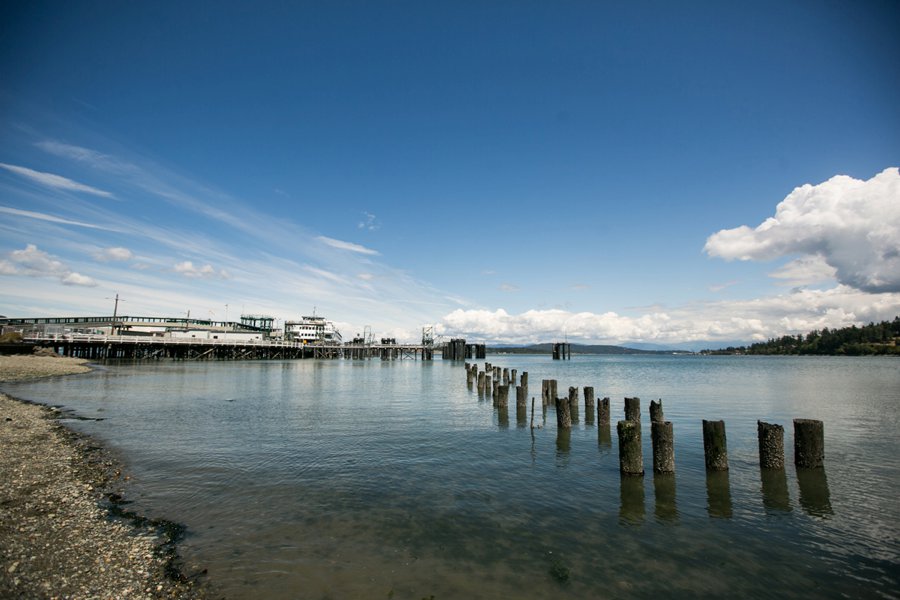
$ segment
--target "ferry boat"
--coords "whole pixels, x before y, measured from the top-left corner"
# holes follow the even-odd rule
[[[314,315],[312,316],[302,316],[299,321],[286,321],[284,325],[284,335],[286,340],[308,344],[331,345],[342,345],[342,335],[332,322],[328,321],[323,317]]]

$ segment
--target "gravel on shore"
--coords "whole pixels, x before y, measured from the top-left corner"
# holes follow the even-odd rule
[[[60,410],[20,401],[0,393],[0,598],[43,599],[115,599],[204,598],[202,585],[190,580],[178,571],[174,546],[178,525],[150,520],[122,511],[117,483],[121,484],[121,466],[101,446],[88,437],[69,430],[59,423]],[[83,360],[51,357],[0,356],[0,381],[17,381],[36,377],[89,371]]]

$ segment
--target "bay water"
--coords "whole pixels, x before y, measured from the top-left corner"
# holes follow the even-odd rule
[[[2,385],[8,394],[73,410],[67,425],[97,438],[123,456],[132,478],[127,489],[132,511],[185,524],[188,533],[178,548],[188,570],[206,568],[213,593],[226,598],[558,598],[741,596],[799,598],[900,596],[900,361],[891,358],[698,356],[576,356],[568,361],[552,361],[549,356],[491,355],[488,362],[530,374],[527,414],[516,413],[514,390],[506,413],[467,385],[463,364],[448,361],[312,360],[224,362],[163,362],[103,365],[89,374]],[[557,378],[561,397],[570,386],[594,386],[596,398],[611,397],[612,425],[608,429],[588,420],[582,403],[578,421],[567,436],[557,431],[554,409],[541,409],[541,379]],[[624,396],[642,398],[645,477],[620,477],[615,422],[623,417]],[[653,476],[648,407],[651,399],[662,399],[665,416],[674,426],[676,475]],[[825,469],[809,470],[793,468],[793,418],[822,419],[825,431]],[[777,473],[759,470],[756,420],[785,426],[786,469]],[[726,474],[706,474],[700,420],[725,420],[730,468]],[[531,396],[536,398],[532,428]]]

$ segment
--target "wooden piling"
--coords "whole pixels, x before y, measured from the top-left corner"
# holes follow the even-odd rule
[[[527,391],[524,386],[518,385],[520,386],[516,386],[516,402],[517,408],[521,407],[524,408],[526,407],[527,397]]]
[[[511,369],[510,374],[510,384],[514,386],[518,385],[517,382],[517,369]]]
[[[507,409],[508,407],[509,385],[499,385],[497,388],[496,404],[498,408],[503,409]]]
[[[590,386],[584,386],[584,392],[585,414],[587,424],[593,424],[595,417],[595,407],[594,388]]]
[[[578,399],[579,395],[578,388],[570,386],[568,392],[568,397],[571,417],[574,423],[579,421],[579,410]]]
[[[556,406],[557,426],[560,429],[571,429],[572,422],[570,410],[569,398],[561,398],[557,397],[555,401]]]
[[[766,423],[758,420],[758,442],[760,467],[764,469],[784,469],[784,448],[783,437],[784,431],[781,425]]]
[[[822,421],[807,419],[794,419],[794,452],[795,466],[801,468],[820,468],[824,466],[824,426]]]
[[[625,419],[640,424],[641,420],[640,407],[640,398],[635,397],[631,398],[626,397],[624,400],[625,404]]]
[[[660,421],[665,421],[663,413],[662,403],[661,399],[657,401],[651,400],[649,409],[651,422]]]
[[[642,457],[641,434],[641,428],[639,423],[631,420],[618,421],[617,427],[617,431],[619,443],[619,452],[620,472],[624,475],[644,475]]]
[[[651,433],[653,457],[653,465],[654,473],[675,473],[674,452],[674,438],[672,422],[655,420],[651,422]]]
[[[485,390],[486,380],[485,372],[479,370],[477,377],[477,391],[482,394],[483,394]]]
[[[608,425],[610,422],[610,397],[604,397],[597,405],[597,417],[598,425]]]
[[[702,420],[702,424],[704,447],[706,470],[721,471],[728,470],[727,441],[726,442],[725,424],[723,420],[715,421]]]
[[[493,396],[493,390],[492,377],[486,374],[484,379],[485,379],[484,391],[486,395]]]

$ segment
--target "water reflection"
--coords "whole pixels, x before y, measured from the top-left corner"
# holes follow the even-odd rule
[[[501,429],[505,429],[509,427],[509,412],[508,407],[502,407],[497,409],[498,411],[498,424]]]
[[[645,514],[645,505],[644,478],[641,476],[627,475],[621,475],[620,480],[620,509],[619,513],[620,521],[627,524],[639,524],[643,522]]]
[[[675,474],[655,474],[653,479],[654,483],[655,503],[655,515],[658,520],[665,521],[676,521],[678,517],[676,505],[676,495]]]
[[[763,505],[767,510],[772,511],[790,512],[791,510],[786,473],[784,469],[764,469],[759,470],[761,475]]]
[[[811,516],[826,517],[834,514],[830,502],[830,493],[824,468],[797,468],[796,472],[799,489],[799,502],[804,511]]]
[[[598,443],[600,447],[607,449],[611,448],[611,433],[610,422],[600,423],[598,426]]]
[[[558,456],[563,455],[567,456],[570,451],[571,445],[571,430],[567,429],[558,429],[556,441],[557,453]]]
[[[707,502],[707,508],[709,516],[715,518],[732,518],[732,505],[730,491],[729,475],[728,471],[716,471],[708,470],[706,474]]]
[[[527,423],[527,411],[526,407],[521,405],[517,405],[516,412],[517,428],[524,428]]]

